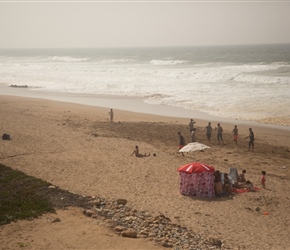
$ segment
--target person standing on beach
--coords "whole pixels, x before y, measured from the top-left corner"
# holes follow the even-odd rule
[[[217,128],[215,128],[217,131],[217,137],[218,143],[219,145],[221,141],[224,145],[222,134],[223,134],[223,129],[220,124],[219,122],[217,125]]]
[[[211,122],[209,122],[207,126],[205,128],[207,138],[210,143],[211,143],[211,136],[213,133],[212,127],[211,126]]]
[[[238,131],[237,126],[236,124],[232,132],[233,136],[233,139],[236,145],[237,145],[238,137]]]
[[[113,119],[114,115],[113,109],[110,109],[109,114],[108,112],[110,123],[113,123]]]
[[[249,144],[249,151],[252,151],[250,150],[254,151],[254,133],[252,129],[253,128],[249,128],[249,134],[246,138],[245,136],[245,139],[249,138],[250,139]]]
[[[179,150],[183,148],[186,144],[185,140],[181,133],[182,132],[178,132],[179,140]],[[184,156],[183,152],[182,155]]]
[[[191,133],[191,142],[196,142],[195,132],[194,129]]]
[[[192,131],[195,131],[194,125],[196,122],[192,119],[190,119],[189,125],[190,133],[192,133]]]

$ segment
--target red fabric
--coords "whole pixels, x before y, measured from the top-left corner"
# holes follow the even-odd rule
[[[212,173],[216,170],[213,167],[203,163],[197,162],[193,162],[188,164],[187,164],[183,166],[179,167],[177,171],[182,172],[189,174],[194,173],[198,174],[203,173]]]
[[[250,192],[248,189],[244,188],[242,189],[232,188],[231,191],[235,193],[241,193]],[[256,187],[254,187],[255,192],[256,191],[260,190],[260,188]]]
[[[184,195],[187,195],[199,197],[211,197],[209,198],[215,197],[214,182],[214,174],[212,173],[207,172],[199,174],[188,174],[184,172],[180,172],[180,193]]]

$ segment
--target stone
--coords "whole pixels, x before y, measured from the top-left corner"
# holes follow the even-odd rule
[[[218,239],[214,238],[210,238],[209,241],[211,244],[216,246],[221,247],[222,245],[222,241]]]
[[[116,226],[115,229],[115,231],[120,232],[124,231],[125,229],[126,231],[126,227],[120,226]]]
[[[95,215],[94,211],[90,210],[84,210],[84,212],[83,212],[86,216],[91,217],[94,213]]]
[[[164,242],[163,241],[162,246],[168,248],[172,248],[173,246],[173,244],[172,243]]]
[[[137,238],[137,232],[133,230],[126,230],[122,232],[121,235],[123,237],[133,238]]]
[[[118,199],[117,201],[118,205],[123,204],[121,205],[126,205],[127,204],[127,200],[125,199]]]
[[[58,218],[54,218],[51,222],[54,223],[62,221]]]

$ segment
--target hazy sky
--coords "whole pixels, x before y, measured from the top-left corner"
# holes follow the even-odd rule
[[[175,1],[93,1],[12,1],[0,1],[0,48],[11,48],[92,47],[172,46],[217,45],[244,44],[290,43],[290,1]]]

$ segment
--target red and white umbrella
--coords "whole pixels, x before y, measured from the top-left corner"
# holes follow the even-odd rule
[[[179,167],[177,171],[180,172],[188,173],[189,174],[193,173],[197,174],[204,173],[213,173],[215,170],[215,168],[204,163],[197,162],[194,162],[187,164],[183,166]]]

